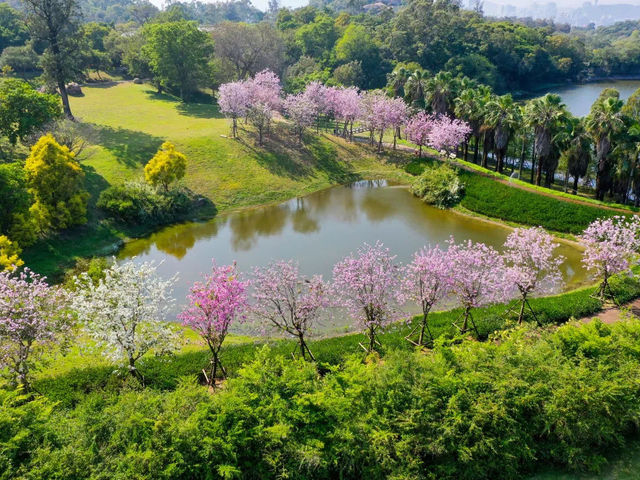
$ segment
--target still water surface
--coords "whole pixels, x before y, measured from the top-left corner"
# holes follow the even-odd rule
[[[605,81],[559,87],[551,90],[549,92],[559,94],[571,113],[576,116],[584,116],[589,113],[591,106],[605,88],[616,88],[620,93],[620,98],[625,100],[640,87],[640,80],[609,80]]]
[[[459,241],[470,239],[500,248],[511,229],[505,227],[429,206],[414,197],[406,188],[390,185],[383,181],[362,181],[351,185],[332,188],[277,205],[267,206],[219,216],[211,221],[203,223],[188,223],[169,227],[151,236],[128,243],[120,253],[120,258],[136,257],[136,261],[162,261],[158,272],[165,277],[179,272],[179,282],[174,292],[179,304],[183,303],[189,286],[210,268],[212,258],[220,265],[236,261],[240,270],[248,273],[254,266],[264,266],[272,260],[293,259],[298,261],[302,272],[307,275],[319,273],[329,280],[333,264],[366,242],[382,241],[395,254],[400,262],[407,262],[416,250],[427,244],[444,244],[452,235]],[[585,283],[585,273],[580,264],[580,251],[564,243],[558,251],[567,258],[562,268],[569,288]]]

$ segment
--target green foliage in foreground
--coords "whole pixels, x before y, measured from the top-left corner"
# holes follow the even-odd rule
[[[621,213],[596,206],[585,205],[562,200],[507,185],[482,175],[466,171],[459,171],[460,178],[465,187],[465,194],[460,203],[461,206],[473,212],[493,218],[525,225],[540,226],[553,231],[574,234],[579,234],[592,222],[597,218],[610,217]],[[420,174],[433,161],[427,160],[415,160],[406,167],[407,172],[416,175]]]
[[[461,182],[457,172],[452,167],[445,163],[435,166],[428,166],[416,180],[412,183],[412,193],[427,203],[443,209],[453,206],[459,202],[464,192],[464,184]]]
[[[380,362],[375,357],[363,362],[362,354],[348,355],[340,367],[321,372],[315,365],[275,355],[267,348],[262,349],[214,396],[191,381],[182,382],[171,392],[140,388],[132,384],[119,393],[87,392],[72,411],[57,407],[49,417],[50,401],[42,400],[25,408],[10,392],[0,391],[0,401],[5,407],[0,415],[0,461],[6,478],[128,479],[167,478],[426,479],[517,479],[541,462],[593,470],[602,465],[605,450],[624,446],[626,437],[637,432],[640,416],[640,322],[630,321],[608,326],[596,321],[582,326],[568,325],[554,331],[536,331],[525,328],[496,336],[492,342],[441,343],[429,354],[392,350]]]

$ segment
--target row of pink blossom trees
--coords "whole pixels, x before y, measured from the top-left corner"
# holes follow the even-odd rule
[[[507,237],[502,255],[490,246],[469,241],[457,244],[451,239],[447,248],[426,247],[418,251],[407,265],[401,266],[382,244],[367,245],[337,263],[333,269],[333,282],[327,283],[318,275],[308,278],[300,274],[297,263],[281,261],[254,270],[252,279],[240,281],[234,267],[216,267],[206,281],[195,285],[189,298],[191,305],[181,316],[185,325],[192,327],[204,337],[212,352],[212,378],[215,374],[220,346],[234,320],[250,313],[283,334],[297,339],[301,358],[315,360],[307,341],[327,307],[344,307],[367,338],[366,351],[371,352],[379,345],[378,334],[391,324],[407,317],[400,307],[413,303],[422,311],[421,319],[406,339],[420,348],[433,341],[428,322],[431,309],[454,299],[461,308],[459,331],[465,332],[472,328],[478,333],[472,314],[474,308],[519,298],[518,322],[522,323],[527,306],[537,320],[528,298],[553,291],[563,283],[560,268],[563,258],[553,253],[558,245],[550,234],[539,228],[517,228]],[[629,268],[639,249],[640,222],[619,217],[595,221],[583,234],[581,241],[585,249],[583,261],[587,269],[602,280],[597,294],[603,301],[610,290],[609,277]],[[230,309],[228,291],[232,284],[238,293]],[[252,301],[248,301],[249,284],[252,291]]]
[[[444,116],[433,116],[420,112],[412,116],[409,107],[402,98],[391,98],[380,91],[360,92],[354,87],[336,87],[326,86],[318,82],[310,82],[302,93],[288,95],[281,101],[281,89],[278,77],[267,69],[246,80],[221,85],[218,92],[218,101],[221,111],[232,120],[232,136],[237,137],[237,120],[244,117],[257,128],[261,144],[263,130],[267,127],[275,111],[284,113],[291,122],[301,142],[305,129],[319,123],[322,117],[335,119],[336,125],[335,132],[346,138],[353,139],[354,123],[359,121],[368,132],[372,145],[377,134],[378,151],[382,151],[384,135],[387,131],[392,130],[394,150],[404,126],[408,139],[417,144],[422,152],[422,147],[427,145],[446,153],[458,147],[472,133],[469,125],[462,121]]]
[[[502,254],[482,243],[449,241],[448,248],[426,247],[418,251],[407,265],[401,266],[382,244],[366,245],[334,266],[332,282],[326,282],[319,276],[306,277],[300,274],[297,263],[281,261],[254,270],[251,279],[242,279],[235,266],[215,266],[204,280],[194,284],[188,297],[188,306],[180,316],[184,324],[194,329],[206,342],[211,353],[210,369],[205,375],[208,383],[213,386],[219,373],[226,374],[220,359],[220,350],[233,323],[250,316],[286,335],[296,338],[301,358],[315,360],[307,341],[328,307],[343,307],[367,336],[366,351],[374,351],[379,343],[378,334],[392,323],[407,317],[400,307],[413,303],[421,309],[421,318],[407,339],[417,346],[426,346],[433,340],[428,324],[429,314],[434,308],[454,300],[461,309],[459,330],[464,332],[472,328],[478,333],[472,314],[474,308],[515,298],[520,302],[518,321],[522,322],[529,298],[547,292],[561,284],[560,258],[553,254],[557,245],[549,234],[540,228],[518,228],[507,237]],[[29,271],[0,273],[0,372],[28,390],[30,383],[30,374],[42,354],[50,355],[54,347],[67,344],[78,326],[108,360],[125,363],[131,374],[143,380],[136,366],[137,360],[150,351],[161,352],[173,350],[179,341],[176,330],[166,319],[174,300],[171,293],[176,277],[166,280],[157,277],[155,265],[128,261],[113,264],[98,281],[83,273],[76,280],[73,296],[57,286],[49,286],[43,278]],[[583,264],[600,282],[596,294],[603,301],[614,299],[609,279],[614,275],[629,270],[636,260],[640,245],[640,223],[637,219],[618,216],[594,221],[579,238],[584,248]]]

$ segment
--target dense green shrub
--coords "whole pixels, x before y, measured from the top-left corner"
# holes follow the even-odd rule
[[[37,441],[21,437],[30,444],[12,464],[12,478],[170,479],[246,478],[347,479],[518,479],[541,464],[551,463],[578,469],[598,469],[608,449],[623,447],[626,436],[636,433],[640,420],[640,322],[630,321],[607,326],[599,322],[565,326],[555,330],[533,330],[526,327],[499,335],[494,342],[439,343],[430,354],[389,351],[382,362],[372,359],[363,363],[361,353],[346,358],[342,365],[321,375],[315,364],[292,360],[263,348],[214,396],[190,380],[170,392],[131,385],[119,393],[86,393],[71,410],[57,407],[45,425],[28,423],[23,426],[25,433],[35,429]],[[20,419],[13,410],[25,407],[8,402],[2,417]],[[13,436],[0,436],[0,451],[5,451]]]
[[[39,58],[30,45],[24,46],[14,46],[5,48],[0,56],[0,68],[7,66],[11,67],[13,71],[21,73],[33,72],[39,69]]]
[[[166,191],[160,191],[147,184],[135,182],[130,182],[122,185],[112,186],[102,192],[96,205],[114,218],[125,223],[137,225],[160,225],[175,222],[188,212],[193,202],[193,194],[184,188],[177,188]]]
[[[464,186],[461,181],[456,170],[446,163],[442,163],[434,166],[427,166],[419,177],[412,183],[412,192],[424,201],[439,208],[448,208],[457,204],[460,200],[464,192]]]

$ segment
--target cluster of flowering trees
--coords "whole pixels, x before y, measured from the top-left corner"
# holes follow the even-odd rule
[[[335,133],[353,140],[354,122],[360,122],[369,133],[371,144],[377,139],[378,151],[382,150],[384,134],[392,129],[394,149],[402,128],[406,127],[406,135],[420,147],[428,145],[438,150],[448,153],[464,142],[472,131],[467,123],[444,115],[427,115],[420,111],[412,117],[410,108],[401,97],[392,98],[380,91],[360,92],[354,87],[333,87],[314,82],[309,83],[303,92],[286,96],[282,101],[280,97],[281,91],[278,77],[272,72],[265,70],[251,79],[221,85],[218,94],[218,101],[221,111],[231,119],[233,136],[237,136],[237,119],[245,117],[257,127],[261,143],[263,130],[275,112],[280,111],[290,120],[300,141],[306,128],[319,123],[321,117],[332,118],[336,123]]]
[[[343,307],[367,337],[366,351],[371,352],[379,346],[378,334],[392,323],[407,317],[400,307],[416,304],[422,313],[421,320],[406,339],[418,346],[426,346],[432,339],[427,317],[434,307],[454,300],[462,309],[459,328],[462,333],[472,328],[478,333],[471,313],[475,308],[516,298],[520,301],[519,323],[523,320],[526,306],[535,314],[527,301],[532,295],[546,293],[561,284],[562,277],[559,269],[562,259],[554,254],[557,245],[543,228],[517,228],[507,237],[502,254],[482,243],[449,241],[447,250],[437,246],[420,249],[408,264],[401,266],[382,244],[366,245],[334,265],[332,282],[325,282],[319,274],[309,278],[301,275],[295,262],[280,261],[254,270],[251,278],[243,279],[234,265],[213,267],[211,273],[191,287],[187,307],[178,317],[204,339],[211,353],[210,370],[204,374],[208,384],[214,386],[219,372],[226,374],[219,357],[222,345],[233,323],[251,316],[267,329],[296,338],[302,359],[315,360],[307,340],[329,307]],[[7,374],[12,382],[30,388],[30,374],[42,354],[67,344],[73,332],[74,321],[108,360],[125,363],[131,374],[143,380],[135,364],[147,352],[169,352],[177,346],[177,333],[174,325],[167,321],[174,302],[171,292],[176,277],[166,280],[159,278],[152,263],[137,264],[132,260],[110,266],[101,278],[84,274],[76,278],[74,295],[47,284],[45,279],[27,270],[0,272],[0,372]],[[619,216],[594,221],[579,238],[584,249],[583,264],[601,282],[596,294],[603,300],[614,299],[610,284],[611,276],[629,269],[636,260],[640,245],[640,219]]]

